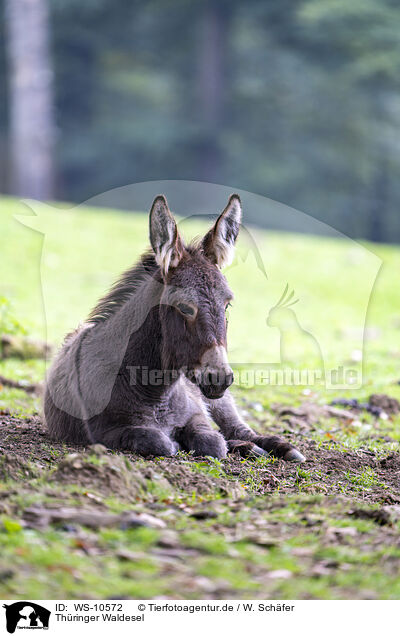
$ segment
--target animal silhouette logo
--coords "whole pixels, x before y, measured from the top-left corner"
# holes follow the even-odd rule
[[[280,333],[280,356],[281,364],[290,365],[296,363],[299,350],[303,358],[314,360],[316,368],[320,369],[324,368],[323,358],[320,346],[316,338],[308,331],[301,326],[295,311],[291,308],[300,301],[294,297],[294,289],[289,293],[289,286],[287,283],[284,290],[278,301],[270,310],[266,320],[268,326],[279,329]]]
[[[3,606],[6,611],[6,626],[8,633],[13,634],[16,629],[48,629],[50,616],[51,612],[45,608],[37,604],[30,601],[21,601],[9,605],[5,604]]]

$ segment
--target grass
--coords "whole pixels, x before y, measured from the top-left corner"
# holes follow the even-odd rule
[[[37,477],[12,476],[0,486],[0,597],[5,598],[105,598],[111,596],[142,598],[166,597],[273,598],[399,598],[399,527],[396,519],[382,527],[374,521],[351,516],[360,501],[369,511],[384,504],[387,493],[396,494],[379,467],[379,461],[398,451],[399,416],[383,420],[363,413],[357,421],[323,418],[302,435],[315,445],[309,455],[317,459],[322,452],[349,459],[370,451],[378,463],[353,470],[350,464],[330,477],[323,463],[288,468],[272,459],[238,460],[233,464],[208,459],[196,461],[182,453],[177,459],[189,486],[173,481],[163,460],[136,464],[145,472],[151,463],[154,474],[146,479],[146,488],[135,501],[125,499],[124,493],[107,494],[76,484],[56,484],[49,477],[68,449],[51,448],[45,439],[41,442],[51,464]],[[400,288],[397,282],[400,265],[400,248],[254,230],[253,234],[269,277],[265,278],[243,239],[239,246],[238,261],[225,272],[236,297],[229,318],[229,349],[239,371],[264,362],[277,370],[280,358],[280,328],[267,325],[267,318],[287,283],[300,301],[294,306],[297,322],[286,338],[284,355],[294,354],[298,370],[318,368],[319,360],[310,343],[319,342],[326,367],[350,367],[363,370],[361,387],[328,388],[323,385],[253,385],[243,379],[234,389],[239,405],[248,412],[248,420],[261,430],[277,428],[282,434],[285,424],[271,416],[271,407],[276,401],[296,406],[309,399],[321,405],[341,396],[366,400],[371,393],[383,392],[400,399]],[[128,214],[111,210],[53,208],[37,205],[38,217],[26,216],[23,224],[13,217],[30,213],[25,205],[4,197],[0,202],[0,248],[2,255],[0,318],[2,331],[21,333],[59,345],[65,333],[75,328],[118,275],[135,261],[147,244],[147,213]],[[128,507],[159,516],[166,522],[166,530],[113,528],[100,530],[25,527],[21,513],[28,505],[66,504],[71,506],[94,505],[118,514]],[[4,387],[0,389],[0,411],[9,410],[23,421],[40,412],[40,400],[21,391]],[[40,360],[0,360],[0,375],[35,383],[44,378],[45,364]],[[191,236],[206,230],[204,224],[190,225]],[[192,512],[211,509],[212,516],[192,517]],[[103,460],[91,455],[88,461],[101,468]],[[24,459],[35,464],[34,450]],[[15,444],[17,438],[10,434],[6,444]],[[240,494],[228,489],[240,483]],[[351,528],[350,534],[331,530]],[[358,351],[364,352],[361,366]],[[304,338],[306,331],[314,340]]]
[[[380,488],[386,488],[385,484],[380,481],[377,477],[374,471],[369,467],[365,470],[354,474],[350,473],[345,474],[346,479],[351,483],[361,490],[369,489],[373,486],[376,486]]]
[[[398,598],[399,584],[397,563],[400,556],[399,546],[385,545],[392,531],[379,529],[375,523],[345,518],[350,506],[345,501],[329,500],[317,501],[305,496],[301,503],[289,497],[277,507],[273,498],[262,511],[252,500],[247,502],[247,515],[236,520],[236,528],[246,526],[253,530],[255,521],[269,523],[269,532],[278,525],[282,533],[275,537],[275,543],[255,538],[238,538],[226,531],[215,534],[205,522],[192,520],[180,534],[179,550],[183,558],[175,561],[166,553],[160,557],[163,533],[145,528],[126,530],[81,531],[78,536],[59,529],[38,531],[24,530],[17,521],[5,517],[0,535],[1,556],[0,561],[1,589],[4,598],[84,598],[109,597],[111,588],[115,597],[151,598],[160,595],[181,597],[182,585],[186,585],[184,598],[197,598],[205,588],[212,597],[214,588],[218,595],[243,598],[337,598],[350,597],[373,598]],[[342,536],[340,545],[331,541],[329,532],[338,529],[355,531]],[[321,524],[312,526],[312,536],[303,516],[324,520]],[[229,501],[221,504],[229,516]],[[10,564],[17,572],[10,576]]]
[[[239,241],[237,262],[225,272],[235,295],[234,305],[230,311],[229,344],[231,361],[242,364],[269,363],[274,369],[279,363],[280,333],[278,327],[269,327],[266,322],[269,311],[279,298],[287,282],[299,301],[294,307],[298,322],[288,346],[299,370],[318,368],[319,364],[304,340],[304,331],[311,333],[320,344],[326,368],[349,367],[360,370],[363,366],[363,386],[357,389],[327,391],[329,397],[352,395],[364,399],[372,385],[375,391],[389,391],[400,398],[399,371],[400,349],[400,288],[395,282],[400,266],[400,250],[393,246],[359,245],[352,241],[297,235],[271,233],[254,230],[253,234],[268,275],[268,281],[255,264],[255,259],[245,240]],[[147,245],[147,213],[130,214],[81,207],[69,209],[36,205],[37,216],[29,216],[30,211],[24,204],[5,198],[0,200],[2,271],[0,294],[12,307],[7,313],[32,336],[45,337],[56,345],[85,318],[96,301],[125,268],[132,264]],[[264,384],[254,391],[254,399],[267,406],[272,400],[289,395],[292,400],[300,397],[305,386],[271,386]],[[11,376],[31,380],[43,376],[43,366],[39,361],[24,365],[11,360],[1,366]],[[198,223],[190,227],[189,237],[205,231],[206,226]],[[363,365],[354,358],[363,347],[364,323],[366,328]],[[325,395],[324,386],[314,386],[317,395]],[[21,272],[20,253],[29,265]],[[11,321],[3,312],[3,323]],[[241,390],[248,389],[244,378]],[[15,216],[29,226],[24,226]]]

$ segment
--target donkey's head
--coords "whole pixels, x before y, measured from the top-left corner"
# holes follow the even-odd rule
[[[233,374],[227,360],[227,327],[226,310],[233,297],[226,280],[219,269],[232,261],[235,243],[239,230],[241,218],[241,203],[238,195],[231,195],[226,207],[213,226],[200,242],[186,246],[179,234],[176,223],[163,196],[158,196],[153,203],[150,215],[150,239],[164,284],[160,306],[160,313],[162,333],[162,357],[164,369],[176,370],[181,369],[198,386],[207,398],[220,398],[233,381]]]

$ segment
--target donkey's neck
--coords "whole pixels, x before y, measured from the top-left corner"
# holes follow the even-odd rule
[[[161,325],[158,316],[158,308],[153,308],[144,323],[137,332],[131,335],[123,363],[122,374],[127,382],[129,379],[129,385],[134,393],[139,393],[150,398],[158,399],[165,390],[164,384],[156,379],[162,374],[161,346],[162,342]]]
[[[134,316],[133,327],[130,325],[131,332],[119,374],[125,384],[129,383],[130,390],[142,398],[152,401],[157,401],[171,386],[178,377],[177,373],[172,375],[163,369],[161,350],[162,346],[162,333],[159,309],[159,305],[162,291],[162,284],[153,279],[142,291],[129,301],[131,311],[126,312]]]

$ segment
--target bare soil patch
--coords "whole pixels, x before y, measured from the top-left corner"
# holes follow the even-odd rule
[[[392,452],[385,456],[367,446],[352,451],[331,440],[316,442],[311,438],[310,427],[318,425],[317,409],[290,413],[284,408],[279,419],[268,420],[267,412],[255,423],[259,430],[283,435],[306,456],[306,463],[297,465],[277,460],[243,458],[234,453],[222,461],[183,454],[170,458],[144,459],[128,453],[110,451],[99,445],[86,448],[51,441],[39,417],[18,418],[3,412],[0,416],[0,531],[9,551],[0,563],[7,577],[1,585],[3,598],[15,598],[16,593],[33,599],[35,592],[23,587],[27,581],[45,580],[51,594],[84,599],[89,591],[85,576],[95,569],[98,582],[115,575],[113,582],[96,590],[95,596],[107,597],[111,585],[115,598],[294,598],[393,598],[398,596],[400,495],[400,453]],[[39,543],[46,556],[57,536],[50,565],[38,564],[35,556]],[[72,567],[70,588],[65,591],[65,563],[70,560],[81,565]],[[283,418],[299,418],[304,427],[293,428]],[[9,568],[10,554],[19,567]],[[386,582],[375,585],[383,571]],[[33,535],[35,551],[28,545]],[[60,569],[62,582],[54,578]],[[106,569],[112,560],[112,574]],[[142,583],[135,588],[138,575]]]
[[[116,494],[124,500],[134,501],[146,490],[148,481],[158,482],[161,487],[189,494],[194,493],[201,496],[227,496],[235,499],[249,493],[264,494],[275,492],[286,494],[304,492],[330,495],[337,492],[338,485],[344,495],[372,503],[400,503],[400,453],[393,453],[383,458],[370,450],[345,451],[329,441],[318,445],[303,433],[285,431],[285,435],[306,457],[306,462],[300,466],[278,460],[262,463],[233,454],[215,466],[212,460],[185,455],[169,458],[144,460],[128,452],[115,453],[100,447],[99,451],[53,441],[48,435],[39,417],[22,419],[3,413],[0,417],[0,476],[4,479],[28,480],[50,469],[49,481],[61,484],[75,484],[108,495]],[[369,488],[360,488],[356,478],[369,470],[374,477]]]

